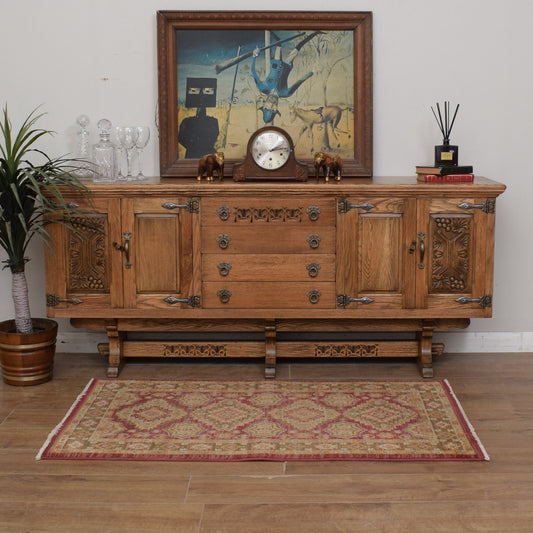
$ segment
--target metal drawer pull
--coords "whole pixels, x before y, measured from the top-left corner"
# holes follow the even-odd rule
[[[200,295],[195,295],[185,298],[177,298],[173,296],[170,296],[162,300],[170,305],[174,305],[178,303],[185,303],[191,307],[200,307]]]
[[[223,234],[221,234],[216,237],[217,244],[218,243],[220,248],[222,249],[226,249],[229,245],[231,238],[229,235]]]
[[[458,207],[465,210],[476,209],[480,209],[486,213],[495,213],[495,200],[487,200],[479,204],[472,204],[468,202],[464,202],[458,205]]]
[[[367,297],[353,298],[346,294],[337,294],[337,307],[345,307],[351,303],[356,303],[369,304],[375,301],[371,298]]]
[[[178,209],[182,208],[189,212],[194,213],[199,213],[199,200],[191,200],[183,204],[177,204],[173,202],[167,202],[161,205],[162,207],[168,210]]]
[[[321,212],[320,208],[316,206],[309,206],[306,211],[311,221],[315,221],[318,220]]]
[[[227,276],[232,267],[232,265],[226,262],[222,262],[217,265],[217,267],[221,276]]]
[[[376,206],[370,203],[366,202],[362,204],[354,204],[346,200],[340,200],[338,203],[338,213],[346,213],[352,209],[362,209],[368,211],[376,207]]]
[[[321,265],[317,263],[310,263],[306,265],[307,270],[310,277],[317,277],[320,269],[321,269]]]
[[[217,295],[220,299],[221,303],[226,304],[228,303],[232,294],[228,289],[219,289],[221,290],[217,291]]]
[[[53,307],[58,305],[61,303],[67,303],[75,305],[81,304],[83,301],[75,297],[71,298],[61,298],[54,294],[46,294],[46,307]]]
[[[311,304],[315,304],[318,303],[321,295],[320,291],[316,289],[315,289],[308,291],[307,294],[306,294]]]
[[[127,269],[131,268],[129,242],[132,236],[131,232],[124,232],[123,234],[124,240],[124,244],[120,246],[117,242],[113,242],[113,246],[118,250],[124,253],[126,261],[125,264],[125,268]]]
[[[231,209],[227,206],[219,206],[216,211],[222,221],[224,221],[228,220],[231,212]]]
[[[461,304],[474,303],[478,303],[482,308],[491,307],[492,305],[492,299],[491,295],[484,295],[478,298],[473,298],[461,297],[456,299],[455,301]]]
[[[310,247],[314,249],[318,248],[321,240],[321,237],[317,234],[310,234],[306,239],[309,244]]]

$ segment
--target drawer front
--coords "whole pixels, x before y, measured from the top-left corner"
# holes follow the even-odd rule
[[[202,259],[202,280],[218,282],[253,281],[335,281],[335,255],[331,254],[232,254],[203,254]]]
[[[250,224],[245,226],[204,226],[201,231],[202,253],[217,253],[226,252],[232,254],[237,253],[276,254],[307,254],[311,252],[322,254],[335,254],[335,227],[327,226],[294,226],[288,227],[284,225],[271,226]]]
[[[320,199],[300,197],[290,198],[245,198],[221,197],[221,198],[204,198],[201,203],[201,225],[233,226],[238,225],[288,225],[292,226],[301,225],[335,225],[335,199]]]
[[[333,309],[336,305],[335,283],[321,282],[204,282],[202,286],[202,308],[254,309],[301,309],[324,308]]]

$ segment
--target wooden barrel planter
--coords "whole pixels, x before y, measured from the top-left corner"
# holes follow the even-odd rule
[[[52,380],[55,348],[58,326],[57,322],[47,319],[33,319],[34,334],[17,334],[14,320],[0,322],[0,356],[3,379],[6,384],[17,386],[25,386],[36,385]]]

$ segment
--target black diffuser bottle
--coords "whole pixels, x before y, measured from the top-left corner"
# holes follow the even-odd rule
[[[458,145],[450,145],[450,134],[458,111],[459,105],[456,108],[453,117],[450,123],[450,102],[444,102],[444,119],[438,102],[436,105],[439,116],[432,107],[432,110],[443,136],[443,144],[435,146],[435,167],[458,166]]]

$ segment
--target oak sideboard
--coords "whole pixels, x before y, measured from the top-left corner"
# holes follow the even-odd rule
[[[417,183],[415,177],[345,178],[338,182],[235,182],[230,179],[208,183],[191,178],[154,178],[139,182],[89,185],[94,195],[89,227],[81,216],[76,232],[57,223],[48,226],[55,243],[55,253],[45,249],[47,308],[48,317],[69,317],[73,326],[106,331],[109,340],[98,348],[109,360],[107,376],[117,377],[127,357],[192,358],[262,357],[265,362],[265,377],[274,377],[277,358],[342,358],[415,357],[424,378],[433,376],[432,359],[443,351],[443,345],[432,341],[434,332],[467,327],[471,318],[491,317],[492,307],[495,211],[497,197],[506,189],[503,184],[478,176],[473,183]],[[67,196],[68,201],[87,206],[78,196]]]

